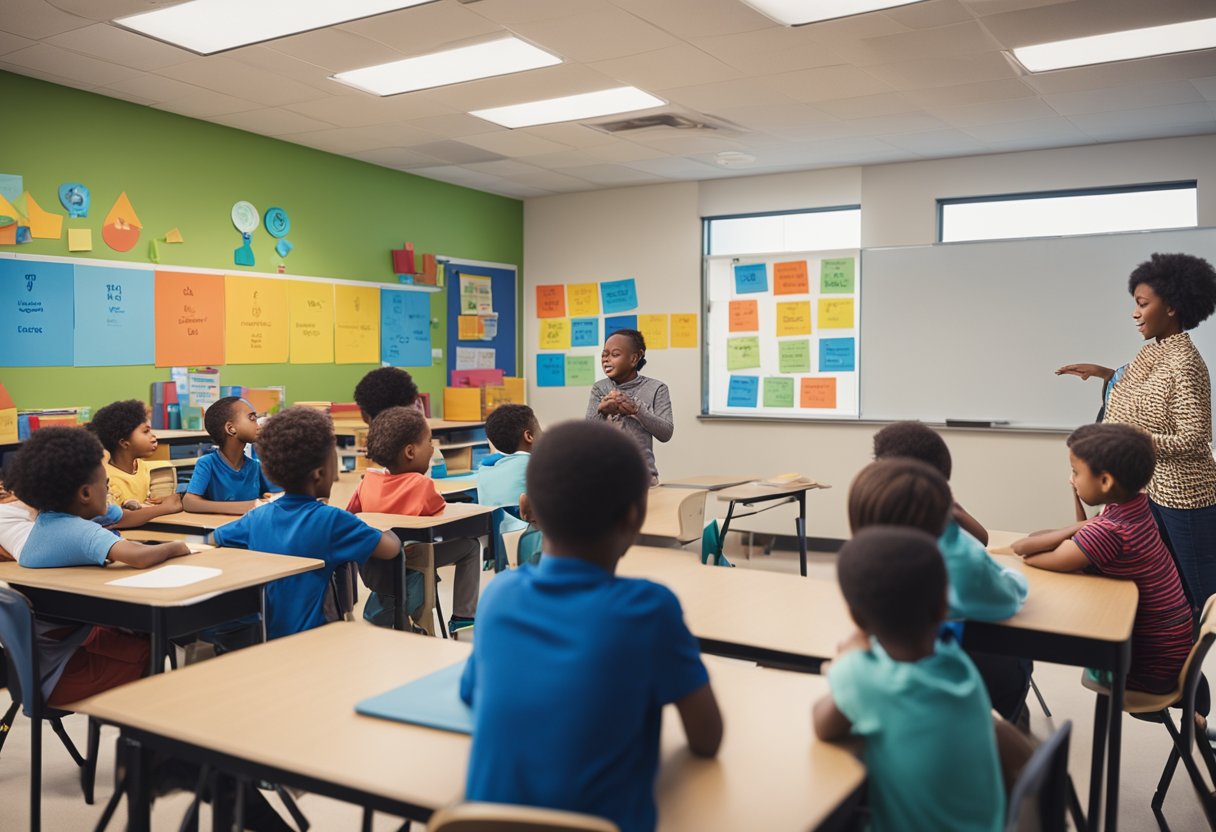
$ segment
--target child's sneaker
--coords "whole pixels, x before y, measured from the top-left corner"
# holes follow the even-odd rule
[[[449,619],[448,626],[449,634],[460,630],[469,628],[474,626],[475,619],[471,618],[466,618],[453,616]]]

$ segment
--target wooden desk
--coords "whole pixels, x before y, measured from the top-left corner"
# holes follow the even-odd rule
[[[691,476],[662,481],[659,485],[671,488],[683,488],[704,489],[710,491],[716,491],[753,482],[761,478],[754,475],[731,475],[710,474]]]
[[[216,529],[240,519],[242,515],[193,513],[184,511],[160,516],[131,531],[143,530],[200,535],[208,539]]]
[[[173,445],[178,444],[190,444],[205,441],[211,444],[212,440],[205,430],[153,429],[159,444]]]
[[[1016,532],[990,529],[988,532],[989,538],[987,550],[992,554],[997,554],[1012,555],[1012,544],[1027,535],[1022,532]]]
[[[148,797],[141,774],[151,750],[158,749],[247,778],[268,780],[425,822],[434,810],[462,799],[470,741],[469,736],[360,716],[354,710],[356,702],[465,659],[469,645],[347,623],[337,623],[109,691],[76,705],[78,711],[120,726],[127,749],[129,830],[148,830]],[[739,666],[711,660],[706,661],[727,728],[718,758],[706,761],[690,755],[674,707],[664,713],[660,767],[656,791],[660,831],[761,829],[772,832],[830,828],[844,822],[858,799],[865,772],[848,751],[813,738],[808,708],[827,688],[823,678]],[[319,743],[308,725],[325,725],[326,742]],[[418,761],[403,777],[403,759]]]
[[[265,623],[265,584],[324,566],[321,560],[234,549],[221,548],[173,559],[167,563],[222,569],[220,575],[184,587],[151,589],[115,586],[108,582],[145,571],[117,563],[106,567],[24,568],[13,562],[0,562],[0,578],[28,596],[37,615],[91,624],[121,627],[152,635],[151,673],[161,672],[168,639],[185,635],[253,613],[261,613]]]
[[[728,502],[728,510],[720,531],[720,542],[725,539],[737,505],[752,507],[772,501],[773,505],[763,507],[737,517],[747,517],[770,509],[787,502],[798,502],[799,514],[796,520],[796,537],[799,544],[800,566],[800,573],[804,578],[807,574],[806,515],[806,491],[831,487],[815,482],[775,487],[751,483],[724,489],[717,492],[718,501]]]
[[[646,517],[639,534],[645,538],[662,538],[674,540],[681,544],[700,539],[704,528],[704,514],[707,491],[673,487],[660,486],[649,489]]]

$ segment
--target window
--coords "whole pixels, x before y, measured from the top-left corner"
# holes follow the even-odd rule
[[[1077,235],[1173,228],[1196,227],[1198,223],[1196,181],[1146,185],[938,200],[938,242],[946,242]]]
[[[703,230],[705,255],[724,255],[812,251],[860,248],[860,206],[852,205],[802,211],[705,218]]]

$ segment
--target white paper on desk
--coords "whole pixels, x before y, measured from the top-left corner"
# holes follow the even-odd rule
[[[168,565],[107,582],[107,585],[126,587],[154,589],[159,588],[173,588],[191,585],[221,575],[223,570],[217,568],[185,565]]]

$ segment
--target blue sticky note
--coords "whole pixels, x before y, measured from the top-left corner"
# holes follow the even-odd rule
[[[638,299],[635,280],[631,278],[622,280],[602,282],[600,286],[603,313],[608,314],[629,311],[638,308]]]
[[[0,294],[0,356],[6,366],[73,366],[74,285],[73,265],[25,260],[0,259],[0,285],[5,288]]]
[[[558,353],[537,354],[537,385],[541,387],[560,387],[565,386],[565,355]]]
[[[75,269],[74,294],[74,364],[80,367],[135,365],[150,365],[154,363],[154,273],[149,270],[78,265]]]
[[[615,332],[621,329],[637,329],[638,320],[636,315],[627,315],[625,316],[606,317],[604,322],[605,326],[604,336],[605,340]]]
[[[855,372],[855,338],[826,338],[819,341],[819,372],[839,371]]]
[[[573,318],[571,322],[571,343],[572,347],[599,346],[599,318]]]
[[[381,358],[383,362],[396,366],[419,367],[431,367],[430,306],[430,296],[421,292],[381,289]]]
[[[762,263],[755,264],[739,264],[734,266],[735,288],[736,294],[758,293],[767,291],[768,287],[766,265]]]
[[[0,173],[0,195],[11,201],[17,200],[24,191],[23,178],[21,175]]]
[[[729,381],[727,407],[756,407],[758,402],[759,384],[759,376],[730,376]]]

